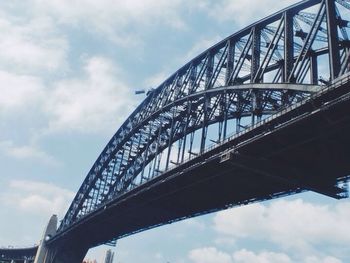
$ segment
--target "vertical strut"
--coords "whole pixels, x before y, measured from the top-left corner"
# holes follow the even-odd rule
[[[225,140],[226,139],[227,131],[228,112],[227,101],[227,90],[225,90],[223,97],[223,103],[224,113],[224,117],[223,134],[223,140]]]
[[[153,178],[155,176],[155,172],[158,172],[159,166],[158,164],[158,168],[157,168],[156,164],[157,166],[158,159],[159,161],[161,157],[159,151],[160,143],[161,139],[162,127],[162,122],[160,118],[159,130],[158,128],[158,133],[156,141],[157,142],[156,145],[155,159],[153,169],[153,173],[151,177]]]
[[[207,133],[207,129],[208,123],[207,125],[208,119],[208,109],[209,99],[208,95],[204,95],[206,96],[205,99],[203,107],[203,116],[202,133],[201,138],[200,153],[203,153],[205,148]]]
[[[251,83],[260,81],[259,79],[255,80],[255,77],[260,65],[260,54],[261,44],[260,46],[261,38],[261,31],[258,27],[254,27],[253,29],[253,33],[252,50],[251,70],[251,79],[250,77]]]
[[[318,70],[317,57],[313,52],[310,56],[310,83],[316,85],[317,85],[318,81]]]
[[[252,120],[251,124],[254,125],[255,123],[255,119],[256,115],[258,118],[258,95],[256,90],[252,90],[250,91],[251,93],[251,114]]]
[[[241,124],[241,108],[244,103],[242,102],[243,98],[241,91],[240,90],[237,94],[237,98],[236,115],[236,133],[238,133],[240,132]]]
[[[329,48],[329,56],[330,72],[330,76],[331,80],[333,80],[338,77],[338,76],[340,72],[340,62],[339,45],[338,30],[336,16],[336,11],[335,0],[325,0],[326,7],[327,21],[328,44]]]
[[[283,82],[287,82],[293,68],[294,46],[293,22],[293,16],[294,14],[290,11],[286,11],[284,14],[284,65],[282,81]]]
[[[183,138],[184,136],[183,143],[182,153],[181,160],[181,164],[184,161],[186,145],[187,141],[187,131],[189,124],[191,116],[191,114],[192,102],[189,100],[187,100],[187,105],[188,105],[186,117],[186,121],[185,126],[183,130]]]
[[[148,134],[146,150],[145,151],[145,155],[144,159],[143,164],[141,175],[141,177],[142,179],[144,175],[144,171],[146,166],[146,161],[148,153],[148,150],[151,142],[152,130],[153,123],[149,122],[149,130]],[[128,159],[129,161],[129,158]]]
[[[209,89],[211,86],[211,81],[213,73],[214,59],[214,55],[210,53],[208,53],[208,59],[206,67],[206,71],[205,84],[205,89]]]
[[[174,128],[175,120],[176,106],[174,110],[173,108],[172,120],[171,121],[171,125],[169,133],[168,148],[167,156],[166,161],[166,165],[165,170],[168,170],[169,166],[171,152],[173,141]]]
[[[197,70],[197,66],[193,65],[191,65],[189,81],[190,83],[189,91],[188,93],[189,95],[193,93],[195,91],[196,87]]]
[[[194,136],[194,132],[191,132],[190,137],[190,144],[188,154],[189,152],[189,157],[192,158],[192,155],[197,155],[191,150],[193,150]]]
[[[226,86],[229,86],[230,84],[229,82],[230,76],[233,70],[234,64],[234,52],[235,44],[234,44],[232,39],[231,39],[229,40],[228,41],[227,58],[226,65],[226,69],[225,82]]]
[[[205,148],[207,134],[208,118],[208,111],[210,98],[206,93],[203,107],[203,115],[202,134],[201,139],[200,152],[203,153]],[[213,55],[209,53],[208,56],[208,60],[206,70],[206,74],[205,89],[209,89],[210,87],[211,77],[213,73],[213,65],[214,59]]]

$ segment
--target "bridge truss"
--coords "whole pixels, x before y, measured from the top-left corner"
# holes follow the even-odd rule
[[[99,208],[104,207],[117,198],[161,175],[165,172],[203,154],[210,145],[219,145],[233,134],[241,131],[290,105],[301,101],[322,88],[333,80],[349,71],[350,49],[349,32],[350,0],[309,0],[301,2],[268,17],[226,38],[190,61],[162,83],[159,87],[149,92],[147,97],[127,119],[111,139],[95,162],[82,184],[60,226],[58,232],[63,232]]]

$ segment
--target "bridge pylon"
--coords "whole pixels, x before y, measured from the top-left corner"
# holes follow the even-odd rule
[[[46,260],[48,253],[49,249],[48,248],[46,245],[46,241],[56,234],[57,228],[57,215],[52,215],[50,219],[48,224],[45,229],[41,240],[38,249],[35,259],[34,263],[44,263],[49,262]]]

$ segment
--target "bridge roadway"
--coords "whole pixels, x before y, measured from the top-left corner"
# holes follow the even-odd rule
[[[77,263],[89,248],[114,238],[118,238],[161,225],[230,207],[310,190],[336,198],[346,197],[348,191],[340,184],[346,180],[350,170],[350,146],[350,80],[347,74],[311,97],[278,113],[216,146],[208,149],[203,154],[169,170],[160,176],[128,192],[83,218],[78,223],[73,225],[61,235],[54,236],[46,245],[60,249],[56,252],[71,259],[77,258]],[[56,258],[56,262],[69,262],[62,258]]]
[[[34,247],[22,248],[0,248],[0,261],[1,263],[5,262],[14,263],[31,263],[33,262],[38,248],[37,246],[32,246]]]

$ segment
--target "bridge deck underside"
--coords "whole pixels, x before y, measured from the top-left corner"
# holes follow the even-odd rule
[[[0,262],[13,262],[18,263],[29,262],[27,263],[33,262],[37,251],[37,247],[34,247],[30,248],[0,248]]]
[[[230,142],[205,154],[194,162],[184,167],[181,166],[131,191],[93,214],[70,230],[74,233],[75,240],[79,240],[80,244],[88,239],[89,246],[98,244],[110,239],[127,235],[176,220],[226,208],[230,206],[246,204],[251,202],[269,199],[283,195],[307,190],[311,190],[337,198],[342,193],[342,189],[335,187],[338,179],[348,176],[350,169],[349,155],[350,157],[350,102],[348,98],[334,104],[327,102],[340,97],[339,91],[343,95],[349,92],[348,84],[340,89],[328,94],[325,101],[320,101],[310,102],[298,110],[309,113],[300,115],[294,120],[293,118],[283,124],[275,126],[273,130],[269,132],[269,123],[262,127],[265,131],[239,144]],[[227,160],[222,160],[222,153],[229,149],[233,152]],[[319,103],[316,110],[312,111],[313,103]]]

